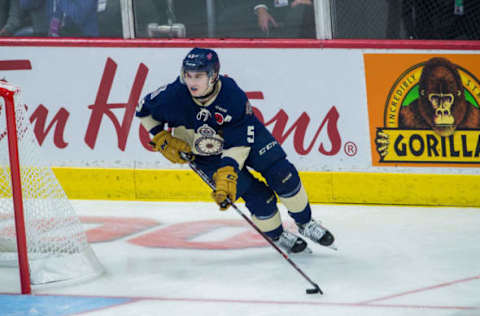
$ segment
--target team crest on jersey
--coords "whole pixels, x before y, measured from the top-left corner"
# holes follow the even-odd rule
[[[205,137],[212,137],[216,135],[216,131],[213,128],[206,124],[203,125],[197,129],[197,133]]]
[[[197,129],[197,133],[201,135],[195,136],[193,145],[197,154],[206,156],[213,155],[217,155],[221,153],[223,149],[223,139],[217,136],[216,131],[211,127],[205,124]]]

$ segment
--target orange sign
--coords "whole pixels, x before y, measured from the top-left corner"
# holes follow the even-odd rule
[[[449,54],[441,55],[419,54],[364,54],[372,160],[373,166],[451,166],[480,167],[480,80],[480,54]]]

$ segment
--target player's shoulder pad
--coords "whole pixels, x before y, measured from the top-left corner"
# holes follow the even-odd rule
[[[230,93],[234,93],[243,92],[239,86],[237,84],[234,79],[231,78],[223,75],[220,75],[220,79],[222,83],[222,89],[224,89],[228,91]]]
[[[175,81],[166,85],[161,86],[147,95],[146,97],[146,101],[151,102],[157,102],[161,100],[167,100],[171,98],[174,98],[180,88],[181,89],[183,86],[180,82],[178,77]]]
[[[144,107],[149,108],[149,109],[155,107],[160,106],[163,104],[169,104],[173,100],[174,100],[177,93],[179,89],[181,89],[183,85],[180,82],[178,78],[174,82],[161,86],[155,90],[149,93],[140,101],[139,106],[140,109]]]
[[[246,113],[246,104],[248,103],[248,99],[244,91],[238,86],[234,80],[228,77],[221,76],[222,84],[222,89],[226,89],[223,91],[228,95],[229,103],[229,109],[234,117],[240,117],[244,115],[250,113]]]

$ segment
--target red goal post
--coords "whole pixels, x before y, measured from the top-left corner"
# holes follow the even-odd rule
[[[0,267],[19,267],[21,291],[23,295],[31,293],[31,284],[37,286],[55,283],[69,283],[94,277],[102,273],[103,269],[87,240],[81,224],[72,206],[50,167],[46,165],[27,118],[25,106],[18,101],[20,89],[4,81],[0,81]]]
[[[19,88],[0,82],[0,95],[4,100],[5,114],[7,133],[8,147],[11,178],[11,185],[14,213],[18,260],[22,294],[27,294],[31,293],[30,278],[28,264],[28,254],[27,250],[25,228],[23,212],[23,204],[21,188],[20,171],[18,157],[18,142],[16,128],[14,109],[14,105],[15,95],[19,93]]]

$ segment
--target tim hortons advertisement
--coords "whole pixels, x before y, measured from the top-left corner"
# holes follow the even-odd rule
[[[150,150],[148,133],[134,116],[137,103],[142,96],[164,84],[174,81],[178,75],[181,63],[189,48],[95,48],[69,47],[3,47],[0,51],[0,78],[5,78],[22,89],[22,100],[35,135],[48,161],[56,166],[143,168],[178,168]],[[287,152],[290,160],[302,170],[311,171],[346,170],[365,170],[371,166],[366,107],[364,93],[362,53],[345,50],[285,49],[217,49],[221,63],[221,73],[232,77],[247,94],[257,116],[267,127]]]
[[[480,79],[480,56],[476,54],[443,54],[439,55],[421,54],[364,54],[372,156],[373,166],[435,166],[480,167]]]

